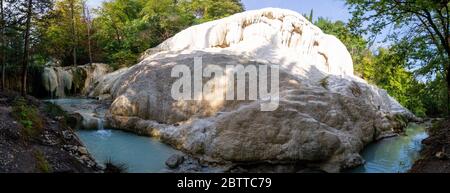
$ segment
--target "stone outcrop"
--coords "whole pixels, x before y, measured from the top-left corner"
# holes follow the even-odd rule
[[[353,75],[353,68],[351,56],[342,42],[335,37],[331,35],[324,34],[320,29],[311,23],[300,14],[289,10],[270,8],[244,12],[226,18],[206,23],[191,27],[177,34],[156,47],[146,51],[140,59],[143,60],[154,54],[160,53],[164,51],[174,51],[207,50],[210,52],[216,52],[240,55],[247,55],[251,57],[270,61],[277,64],[286,64],[286,67],[291,67],[293,71],[303,71],[313,67],[330,74],[341,75]]]
[[[46,91],[50,97],[54,97],[58,98],[77,94],[82,95],[86,95],[90,88],[93,83],[99,78],[113,70],[106,64],[96,63],[84,65],[73,67],[72,66],[68,67],[49,66],[44,68],[42,75],[42,83]]]
[[[45,101],[57,105],[63,110],[68,113],[67,119],[67,123],[71,128],[76,129],[83,129],[92,130],[103,129],[104,116],[108,107],[109,103],[105,101],[99,101],[92,99],[53,99]]]
[[[403,126],[401,120],[415,118],[412,114],[382,90],[353,75],[353,66],[351,57],[344,45],[335,37],[325,34],[299,14],[291,11],[278,9],[265,9],[241,13],[219,20],[191,27],[181,32],[157,47],[149,50],[139,64],[107,75],[97,80],[90,96],[107,96],[114,100],[106,116],[108,126],[160,138],[178,149],[212,163],[226,164],[235,162],[244,163],[291,163],[306,162],[329,172],[337,172],[350,167],[360,165],[363,161],[359,153],[367,144],[382,137],[390,135]],[[178,65],[185,65],[190,69],[194,68],[194,57],[202,57],[204,67],[215,65],[223,69],[228,65],[266,65],[279,67],[279,107],[274,111],[262,112],[260,106],[268,101],[264,99],[256,100],[228,101],[206,96],[201,101],[189,100],[174,100],[171,95],[171,88],[177,79],[171,77],[171,70]],[[205,84],[214,82],[215,78],[202,79]],[[217,85],[213,89],[224,91],[224,85]],[[230,81],[226,77],[224,82]]]

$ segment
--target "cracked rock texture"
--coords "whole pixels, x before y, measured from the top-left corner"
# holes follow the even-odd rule
[[[191,27],[181,32],[157,47],[149,50],[144,54],[141,62],[127,69],[120,70],[99,78],[91,92],[90,96],[107,96],[113,100],[106,117],[108,126],[160,138],[174,147],[208,162],[221,164],[238,163],[308,163],[328,172],[337,172],[350,167],[355,167],[363,162],[359,152],[369,143],[382,137],[390,135],[403,127],[405,120],[414,119],[414,115],[404,108],[384,91],[353,75],[353,66],[351,56],[343,44],[333,36],[327,35],[304,18],[300,14],[287,10],[269,8],[241,13],[219,20]],[[266,104],[266,100],[257,100],[227,101],[205,95],[202,101],[188,100],[174,100],[171,95],[171,88],[178,78],[171,78],[171,70],[178,65],[185,65],[192,71],[194,67],[194,57],[202,57],[204,69],[215,65],[223,69],[228,65],[234,65],[236,71],[238,65],[266,65],[279,67],[279,106],[275,111],[261,112],[261,104]],[[205,84],[211,83],[218,78],[225,83],[229,81],[229,77],[203,78]],[[226,90],[226,84],[217,84],[214,88],[220,91]]]

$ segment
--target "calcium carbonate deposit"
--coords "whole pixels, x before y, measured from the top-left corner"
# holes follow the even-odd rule
[[[240,13],[226,18],[191,27],[177,34],[160,45],[147,51],[142,57],[142,61],[134,66],[103,76],[96,81],[90,95],[114,99],[107,115],[108,126],[160,138],[165,142],[204,161],[220,164],[243,163],[308,163],[329,172],[335,172],[364,163],[359,153],[370,142],[392,134],[403,127],[406,120],[415,118],[412,114],[382,90],[353,75],[352,58],[344,45],[336,37],[325,34],[299,14],[288,10],[270,8]],[[279,67],[279,107],[274,111],[264,112],[259,109],[264,100],[228,101],[205,97],[201,101],[191,100],[174,100],[171,96],[171,88],[177,78],[171,78],[171,70],[178,65],[185,65],[192,69],[194,64],[194,57],[202,57],[204,66],[216,65],[223,68],[228,65],[266,65]],[[215,80],[210,78],[202,80],[207,83]],[[218,84],[215,89],[222,88]]]

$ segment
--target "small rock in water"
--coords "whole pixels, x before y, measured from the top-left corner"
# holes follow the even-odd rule
[[[176,155],[173,155],[167,159],[165,163],[169,168],[174,169],[178,167],[178,166],[184,162],[184,156],[178,154],[174,154]]]

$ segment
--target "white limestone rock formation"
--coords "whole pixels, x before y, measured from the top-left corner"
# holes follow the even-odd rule
[[[325,34],[317,27],[311,23],[300,14],[289,10],[270,8],[244,12],[226,18],[206,23],[191,27],[177,34],[160,45],[145,52],[141,59],[145,59],[150,55],[163,51],[209,50],[207,51],[241,55],[245,54],[253,58],[264,59],[275,63],[279,63],[292,66],[295,73],[300,73],[304,70],[313,67],[330,74],[341,75],[353,75],[353,71],[352,58],[344,45],[334,36]]]
[[[288,10],[270,8],[242,13],[219,20],[191,27],[179,33],[159,46],[146,52],[147,56],[137,65],[105,76],[96,82],[96,87],[90,93],[94,96],[109,94],[113,100],[107,116],[107,125],[141,134],[157,137],[183,151],[207,161],[223,164],[238,162],[250,163],[254,162],[283,163],[307,162],[330,172],[335,172],[361,164],[363,161],[359,153],[367,144],[379,138],[393,134],[394,130],[402,128],[403,118],[413,119],[413,115],[392,98],[383,90],[369,84],[353,75],[353,66],[351,57],[344,45],[335,37],[325,34],[299,14]],[[171,87],[178,78],[171,78],[172,67],[182,64],[192,69],[194,64],[194,57],[202,57],[204,66],[217,65],[223,68],[227,65],[275,65],[280,67],[280,103],[277,110],[270,112],[264,112],[259,109],[264,100],[226,101],[206,96],[202,101],[176,101],[171,96]],[[204,79],[205,84],[215,79]]]
[[[128,68],[123,68],[118,70],[100,77],[95,81],[93,82],[93,86],[89,93],[88,97],[96,97],[100,99],[100,100],[111,99],[110,91],[114,84],[119,83],[116,80],[126,72],[127,72]]]
[[[49,66],[44,68],[42,75],[42,83],[48,94],[49,92],[49,96],[58,98],[60,97],[64,97],[70,94],[77,94],[86,95],[90,89],[91,85],[98,79],[113,70],[107,64],[95,63],[75,67],[71,66],[67,67],[59,67]]]

